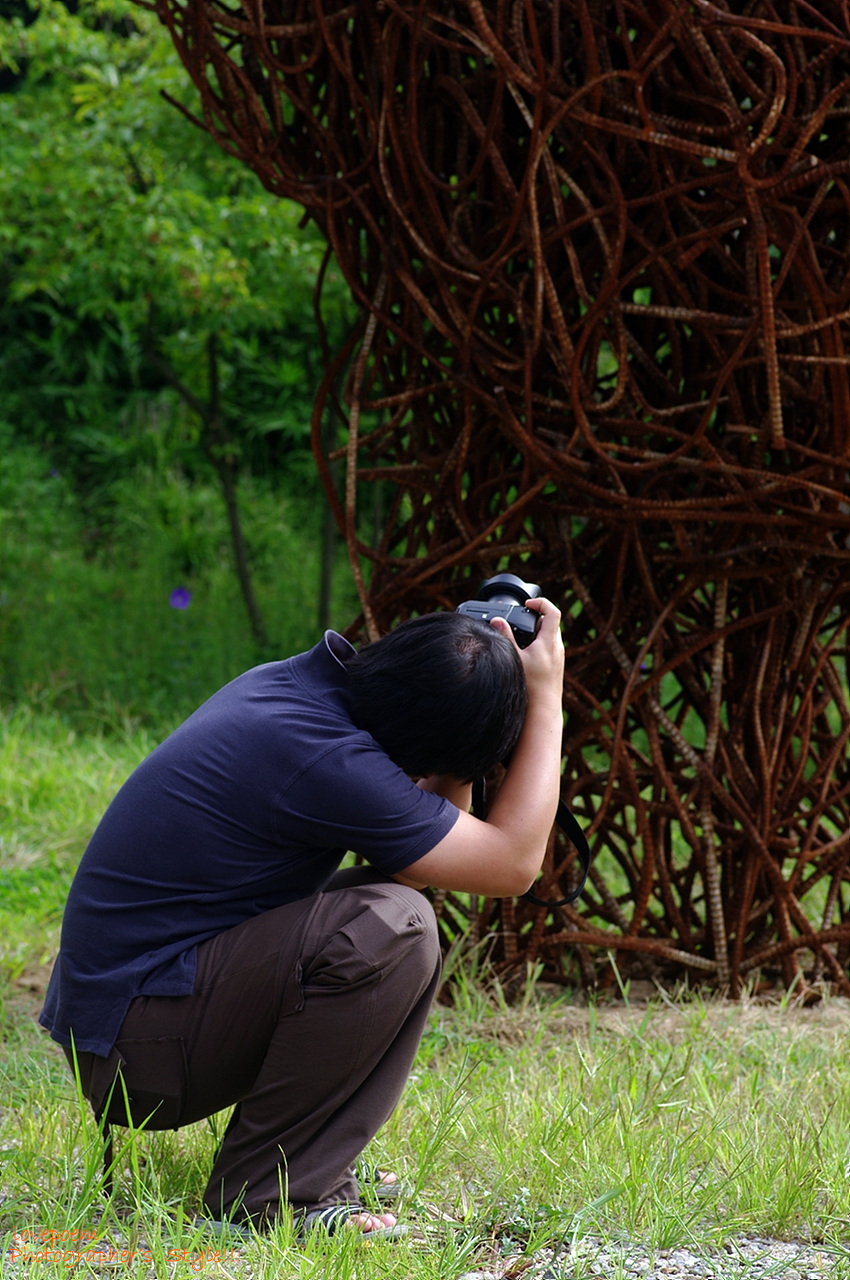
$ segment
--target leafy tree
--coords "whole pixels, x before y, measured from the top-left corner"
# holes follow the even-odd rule
[[[13,91],[0,94],[0,180],[4,194],[0,217],[0,418],[8,436],[40,442],[99,501],[150,444],[149,433],[139,432],[139,405],[170,403],[181,424],[175,455],[188,474],[215,472],[227,503],[235,560],[255,637],[263,645],[265,632],[251,589],[237,497],[238,476],[247,467],[318,486],[307,449],[312,398],[322,371],[322,347],[313,310],[313,288],[326,249],[314,230],[300,226],[301,210],[263,192],[253,174],[225,155],[160,96],[189,101],[192,95],[169,39],[152,16],[120,0],[82,0],[74,13],[56,0],[43,0],[33,22],[8,0],[0,20],[0,63],[10,74]],[[322,299],[334,347],[348,324],[345,291],[331,271]]]

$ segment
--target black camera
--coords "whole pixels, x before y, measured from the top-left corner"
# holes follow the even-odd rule
[[[540,620],[540,614],[525,607],[525,601],[542,596],[541,588],[536,584],[525,582],[512,573],[501,573],[483,582],[476,599],[461,603],[456,611],[487,622],[494,617],[504,617],[511,627],[517,644],[520,648],[525,648],[533,642]]]

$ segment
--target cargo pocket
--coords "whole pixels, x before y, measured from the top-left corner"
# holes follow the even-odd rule
[[[326,940],[320,954],[313,959],[304,981],[311,985],[355,987],[359,984],[381,982],[429,937],[428,925],[418,910],[414,909],[407,894],[390,892],[375,895],[353,918],[341,925],[336,933]]]
[[[101,1109],[108,1123],[127,1125],[129,1118],[135,1128],[143,1125],[148,1130],[175,1129],[179,1127],[186,1109],[188,1073],[184,1040],[180,1037],[162,1037],[153,1039],[124,1039],[117,1041],[109,1059],[101,1060],[104,1068],[92,1072],[92,1096],[96,1088],[95,1075],[99,1073],[98,1087],[102,1086],[100,1108],[92,1101],[97,1114]],[[116,1075],[120,1065],[121,1076]]]

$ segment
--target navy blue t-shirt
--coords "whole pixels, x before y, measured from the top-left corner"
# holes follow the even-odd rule
[[[458,811],[449,801],[419,789],[386,755],[371,736],[353,725],[347,710],[345,660],[353,651],[345,639],[330,631],[310,652],[252,669],[213,695],[139,766],[117,794],[92,837],[71,886],[63,921],[60,949],[40,1020],[57,1041],[105,1056],[110,1052],[132,999],[138,996],[186,995],[193,989],[197,945],[259,913],[320,891],[349,849],[389,876],[404,869],[434,847],[454,825]]]

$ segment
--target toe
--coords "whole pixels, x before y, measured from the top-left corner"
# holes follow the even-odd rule
[[[373,1214],[364,1212],[353,1215],[350,1222],[365,1234],[384,1228],[391,1228],[397,1225],[397,1219],[391,1214]]]

